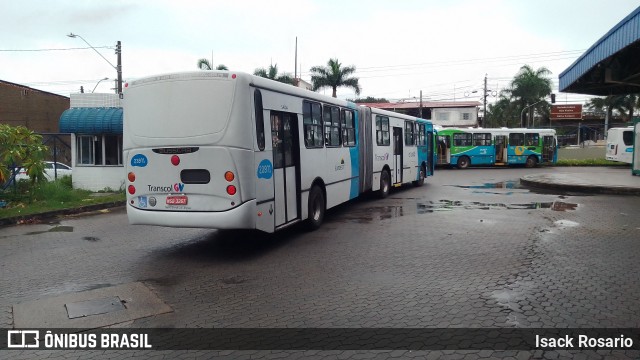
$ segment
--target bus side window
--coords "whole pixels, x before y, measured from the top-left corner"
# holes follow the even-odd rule
[[[525,142],[526,146],[538,146],[539,144],[539,134],[537,133],[529,133],[525,134]]]
[[[260,90],[256,89],[255,88],[254,95],[255,118],[256,124],[256,138],[258,147],[261,152],[265,149],[265,142],[264,123],[262,98]]]
[[[522,133],[510,133],[509,136],[509,146],[524,146],[524,134]]]
[[[342,136],[343,146],[350,147],[355,146],[356,142],[355,137],[355,131],[354,114],[352,110],[344,110],[344,108],[341,112],[341,122]]]
[[[389,146],[390,144],[389,122],[389,118],[377,115],[376,118],[376,137],[377,145],[382,146]]]
[[[324,146],[324,141],[322,125],[322,109],[320,104],[306,101],[303,101],[303,116],[304,138],[304,143],[307,148],[320,148]]]

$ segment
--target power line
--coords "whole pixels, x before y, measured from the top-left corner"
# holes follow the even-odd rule
[[[60,51],[79,50],[92,49],[89,47],[81,47],[79,48],[60,48],[38,49],[0,49],[0,52],[35,52],[56,51]],[[93,48],[102,49],[114,49],[114,47],[112,46],[101,46],[99,47],[95,47]]]

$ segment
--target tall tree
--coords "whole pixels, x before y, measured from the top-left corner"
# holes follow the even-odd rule
[[[534,109],[544,110],[549,108],[549,104],[543,99],[550,94],[552,90],[551,86],[552,84],[550,77],[551,73],[547,68],[543,67],[534,70],[530,65],[523,65],[512,81],[509,89],[505,90],[517,103],[522,110],[529,106],[528,112],[529,114],[528,119],[533,119]],[[524,126],[524,122],[521,118],[521,125]],[[530,106],[538,102],[538,106]]]
[[[588,108],[594,111],[598,111],[605,112],[605,119],[604,132],[606,133],[608,129],[609,122],[612,117],[614,109],[624,114],[626,109],[625,106],[628,106],[629,100],[626,96],[622,95],[609,95],[611,96],[591,98],[586,104]]]
[[[336,92],[338,87],[347,87],[355,90],[356,95],[360,94],[361,89],[358,82],[359,79],[354,77],[348,77],[357,71],[356,70],[355,66],[342,67],[342,65],[337,58],[328,60],[327,66],[315,66],[310,69],[312,73],[311,78],[314,92],[323,87],[328,87],[332,88],[332,97],[337,97]]]
[[[202,70],[213,70],[213,68],[212,64],[209,60],[205,58],[200,58],[197,63],[197,67]],[[223,64],[219,64],[216,68],[215,70],[228,70],[228,67]]]
[[[255,69],[254,75],[266,78],[280,82],[288,84],[294,84],[294,80],[290,74],[278,74],[277,64],[269,65],[268,69],[262,68]]]

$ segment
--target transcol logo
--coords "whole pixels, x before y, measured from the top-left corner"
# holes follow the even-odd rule
[[[181,183],[175,183],[175,184],[167,186],[160,186],[148,185],[148,191],[153,192],[165,192],[169,193],[174,192],[182,192],[184,189],[185,184]]]
[[[386,153],[383,155],[375,155],[375,160],[378,161],[387,161],[389,157],[389,155],[390,154]]]

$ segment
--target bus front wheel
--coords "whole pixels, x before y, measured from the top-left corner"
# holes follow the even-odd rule
[[[459,158],[457,162],[457,167],[460,169],[465,169],[469,167],[470,163],[470,159],[466,156],[463,156]]]
[[[380,186],[379,197],[382,198],[386,198],[389,194],[391,185],[391,181],[389,171],[387,170],[383,170],[381,174],[380,182]]]
[[[321,225],[323,221],[325,210],[325,202],[324,195],[322,191],[319,186],[315,185],[311,189],[309,196],[308,205],[308,213],[307,226],[308,230],[312,231],[318,229]]]
[[[532,168],[536,167],[536,166],[538,162],[536,157],[534,156],[529,156],[526,161],[526,162],[525,166],[528,168]]]
[[[414,181],[413,184],[413,185],[418,187],[423,185],[425,180],[425,167],[423,166],[421,166],[419,172],[419,176],[418,180]]]

